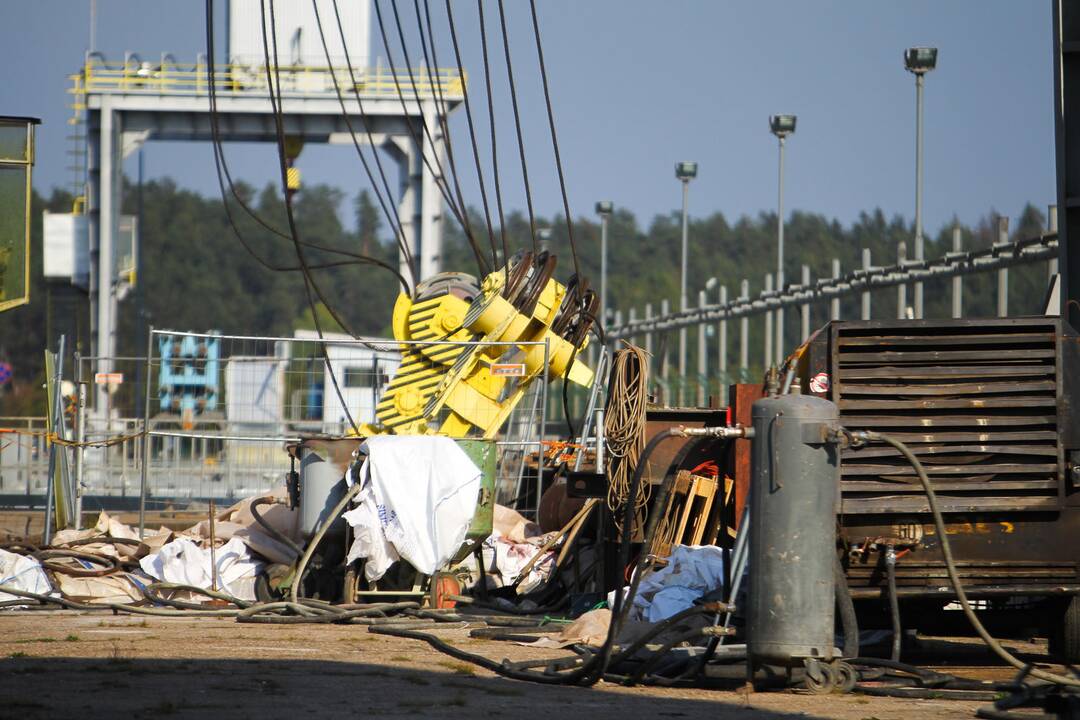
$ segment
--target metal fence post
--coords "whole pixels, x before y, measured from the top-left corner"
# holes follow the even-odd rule
[[[664,403],[672,403],[675,394],[671,392],[671,388],[670,365],[669,360],[670,351],[667,340],[667,333],[661,335],[660,340],[660,347],[662,354],[660,365],[662,382],[664,390]],[[660,316],[665,319],[670,313],[670,302],[666,299],[661,300]]]
[[[896,317],[899,319],[904,319],[906,315],[907,297],[907,285],[902,283],[897,286],[897,313]],[[906,241],[899,241],[897,248],[897,266],[903,271],[907,259],[906,252]]]
[[[1009,275],[1008,266],[998,269],[997,298],[997,313],[999,317],[1007,317],[1008,313],[1008,289]],[[997,225],[998,229],[998,235],[997,244],[1008,244],[1008,237],[1009,217],[999,217]]]
[[[959,319],[962,317],[963,297],[963,281],[962,276],[958,274],[952,278],[952,318]],[[954,253],[958,253],[962,252],[962,231],[958,222],[953,229],[953,245],[952,249]]]
[[[861,295],[861,320],[870,320],[871,314],[871,295],[869,289],[869,280],[866,276],[866,288]],[[869,248],[862,248],[862,264],[864,272],[868,275],[872,267],[872,263],[871,252]]]
[[[831,320],[839,320],[841,316],[841,305],[839,295],[830,299],[830,316]],[[841,266],[839,258],[832,258],[832,275],[833,279],[838,280],[841,276]]]
[[[727,356],[728,352],[727,341],[727,319],[721,319],[718,324],[718,363],[719,381],[721,386],[727,383]],[[722,285],[719,290],[719,303],[724,312],[727,312],[728,298],[727,286]]]
[[[546,430],[547,415],[546,408],[546,396],[542,405],[537,445],[538,451],[537,459],[539,466],[542,466],[544,455],[544,441]],[[545,337],[544,344],[543,388],[547,388],[550,366],[550,339]],[[543,472],[538,472],[536,483],[536,508],[533,520],[539,522],[539,509],[541,500],[543,479]],[[572,437],[568,440],[573,441]]]
[[[707,324],[703,321],[698,324],[698,350],[697,367],[698,373],[697,386],[697,403],[699,407],[704,407],[706,400],[706,391],[708,382],[707,377],[707,343],[706,330]],[[706,290],[700,290],[698,296],[698,309],[704,308],[707,302],[706,294]]]
[[[79,365],[76,366],[77,396],[76,437],[77,445],[75,449],[75,479],[74,490],[75,504],[74,521],[76,530],[81,530],[85,467],[86,407],[87,388],[85,383],[79,375]]]
[[[1047,223],[1047,232],[1050,234],[1058,234],[1058,209],[1055,203],[1048,206]],[[1048,261],[1047,266],[1048,282],[1052,282],[1058,271],[1058,260],[1056,254]]]
[[[651,329],[646,330],[644,339],[645,345],[645,350],[650,359],[650,367],[654,367],[653,356],[653,331]],[[644,318],[647,323],[651,321],[653,317],[653,309],[651,303],[646,303],[644,313]]]
[[[148,473],[151,454],[151,438],[149,428],[150,418],[152,366],[154,327],[149,325],[147,335],[147,344],[144,397],[144,409],[142,433],[142,465],[140,473],[139,528],[139,538],[143,539],[145,532],[145,513],[148,488]]]
[[[769,311],[763,312],[764,320],[764,368],[769,368],[773,360],[773,346],[772,342],[773,328],[773,313]],[[764,286],[764,293],[771,293],[773,290],[773,275],[769,273],[765,275]]]
[[[810,331],[810,301],[808,300],[800,307],[801,317],[801,340],[804,341],[809,337]],[[805,291],[810,285],[811,279],[809,265],[801,265],[801,284]]]
[[[749,348],[749,318],[745,313],[740,319],[740,353],[739,357],[740,377],[740,381],[745,380],[748,374]],[[749,301],[749,280],[743,279],[740,285],[740,294],[739,301],[745,303]]]

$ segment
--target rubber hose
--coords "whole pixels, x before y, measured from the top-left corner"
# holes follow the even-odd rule
[[[853,602],[847,582],[846,573],[838,556],[834,568],[836,606],[840,616],[844,640],[842,653],[845,658],[851,658],[858,657],[860,652],[859,629]]]
[[[355,483],[343,496],[336,506],[332,509],[323,524],[309,542],[296,567],[290,595],[292,603],[299,604],[299,593],[303,578],[304,571],[315,550],[328,530],[342,513],[351,501],[359,492],[361,488],[360,483]]]
[[[868,440],[883,442],[898,450],[912,466],[922,484],[933,518],[948,576],[965,615],[972,626],[987,646],[1008,664],[1019,670],[1027,672],[1030,676],[1053,683],[1073,687],[1080,687],[1080,679],[1046,671],[1033,667],[1017,658],[1009,652],[989,633],[978,618],[971,606],[957,571],[943,517],[937,502],[937,498],[924,467],[907,445],[885,434],[869,431],[860,431],[855,437]]]
[[[555,675],[517,670],[505,663],[498,663],[484,656],[466,651],[449,644],[437,636],[405,628],[376,625],[369,627],[370,632],[424,641],[437,650],[457,659],[472,663],[508,678],[557,685],[576,683],[591,685],[603,677],[613,649],[614,641],[636,593],[642,575],[641,570],[647,559],[647,550],[639,555],[631,585],[627,593],[617,592],[608,632],[602,650],[573,671]],[[649,548],[666,506],[675,477],[673,473],[664,479],[657,496],[646,528],[643,548]],[[683,428],[668,428],[653,436],[643,450],[632,478],[630,490],[633,497],[645,471],[648,458],[663,441],[669,438],[683,436]],[[620,547],[620,567],[626,567],[630,561],[630,533],[624,531]],[[626,503],[624,527],[631,527],[634,509],[633,503]]]
[[[295,552],[297,557],[303,556],[303,550],[296,542],[273,527],[262,517],[257,508],[262,505],[269,505],[280,504],[277,499],[263,496],[253,500],[249,507],[251,513],[256,522],[269,534],[275,539],[284,544]]]
[[[886,567],[890,614],[892,631],[892,639],[890,659],[895,662],[899,662],[901,657],[902,631],[896,582],[895,555],[892,560],[886,559]],[[887,551],[890,555],[893,552],[891,548]]]
[[[639,682],[676,646],[682,643],[708,635],[707,628],[695,628],[679,634],[665,643],[646,660],[640,667],[627,677],[623,684],[628,685],[633,685]]]

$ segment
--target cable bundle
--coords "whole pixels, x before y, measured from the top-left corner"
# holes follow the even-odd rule
[[[607,468],[608,482],[607,504],[620,531],[622,527],[620,510],[630,501],[630,482],[645,443],[646,411],[648,393],[647,380],[649,374],[648,357],[643,349],[625,342],[626,347],[615,352],[610,376],[605,416],[605,439],[609,460]],[[640,485],[632,501],[634,505],[634,525],[641,528],[645,515],[645,508],[651,496],[651,485],[647,482]]]

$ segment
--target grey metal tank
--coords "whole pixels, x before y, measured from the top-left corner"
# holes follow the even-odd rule
[[[300,461],[299,476],[300,488],[299,525],[303,538],[309,538],[320,528],[336,505],[340,502],[347,488],[344,476],[352,450],[359,445],[360,440],[328,441],[317,439],[303,441],[298,448]],[[344,530],[344,519],[337,517],[327,532],[333,534]]]
[[[828,439],[826,430],[838,424],[838,409],[834,403],[813,396],[789,395],[759,399],[752,405],[752,420],[755,433],[751,448],[749,587],[747,614],[748,654],[753,665],[800,666],[805,657],[828,661],[834,657],[834,569],[836,546],[836,509],[839,475],[839,448]]]

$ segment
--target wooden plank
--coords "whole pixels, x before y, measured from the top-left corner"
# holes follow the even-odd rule
[[[860,415],[851,415],[842,418],[843,422],[851,429],[866,427],[896,427],[905,428],[924,427],[928,428],[941,427],[1004,427],[1037,425],[1056,426],[1057,415],[1005,416],[967,415],[935,417]]]
[[[924,469],[928,475],[986,475],[1009,474],[1032,474],[1057,471],[1057,463],[1014,463],[955,465],[933,465],[924,463]],[[915,470],[909,465],[904,464],[892,465],[864,465],[841,463],[841,475],[865,475],[916,478]]]
[[[1051,376],[1055,374],[1055,366],[1051,363],[1045,364],[1029,364],[982,366],[898,366],[840,367],[839,372],[841,381],[883,378],[899,382],[921,380],[930,380],[942,378],[969,378],[978,379],[994,377],[1030,377]]]
[[[1028,431],[993,432],[965,432],[961,431],[945,432],[906,432],[900,430],[890,431],[889,435],[904,442],[913,443],[972,442],[1012,441],[1021,440],[1033,442],[1042,441],[1052,441],[1056,444],[1058,437],[1057,432],[1036,430]],[[858,418],[843,418],[844,423],[850,421],[855,422]]]
[[[879,395],[884,394],[894,394],[898,396],[923,396],[1010,393],[1055,392],[1057,387],[1055,381],[1032,381],[1028,382],[985,382],[945,384],[897,384],[892,382],[879,384],[855,384],[845,383],[843,389],[845,397],[867,394]]]
[[[877,363],[912,362],[940,362],[981,361],[994,363],[1006,359],[1018,359],[1029,360],[1041,358],[1054,358],[1057,352],[1054,348],[1042,349],[1018,349],[996,350],[990,353],[984,350],[951,350],[910,352],[906,351],[884,351],[868,353],[854,352],[840,352],[837,359],[841,365],[847,362],[873,362]]]
[[[1056,456],[1058,451],[1056,445],[1029,445],[965,444],[956,445],[936,444],[927,445],[908,443],[909,448],[916,456],[935,455],[951,456],[958,453],[1003,454],[1034,456]],[[842,457],[845,462],[875,457],[902,457],[901,453],[890,446],[871,445],[856,449],[845,449],[842,453]]]
[[[1056,407],[1056,397],[1036,397],[1023,396],[1019,397],[955,398],[930,398],[915,400],[895,400],[891,399],[873,400],[853,400],[841,399],[839,403],[840,410],[901,410],[905,409],[924,410],[981,409]]]
[[[1038,342],[1054,343],[1056,339],[1054,332],[1019,332],[1017,333],[995,333],[936,335],[893,335],[847,336],[841,334],[838,338],[838,345],[842,347],[855,346],[880,347],[890,345],[942,345],[955,346],[960,345],[1013,344],[1028,344]]]
[[[1058,509],[1061,505],[1059,498],[1045,496],[961,497],[939,496],[938,503],[942,512],[951,513],[965,513],[995,511],[1037,511]],[[844,495],[841,502],[841,514],[863,514],[930,513],[924,494],[916,493],[910,496],[892,495],[882,495],[869,498],[852,498]]]
[[[1057,480],[1031,480],[1029,481],[995,481],[972,483],[934,481],[932,484],[935,490],[940,492],[953,491],[971,491],[984,490],[990,492],[996,492],[1008,490],[1057,490]],[[924,493],[921,483],[903,484],[867,481],[842,480],[842,488],[843,492],[906,493]]]

